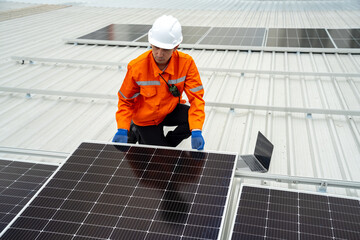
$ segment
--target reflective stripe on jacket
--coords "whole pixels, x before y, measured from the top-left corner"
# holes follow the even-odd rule
[[[175,84],[182,95],[184,90],[190,103],[189,116],[189,120],[190,130],[195,129],[202,129],[205,117],[204,109],[205,103],[203,99],[204,91],[198,70],[192,57],[184,53],[178,51],[174,51],[167,67],[164,72],[159,69],[152,55],[152,50],[149,50],[130,62],[127,67],[128,69],[122,85],[118,93],[119,100],[118,105],[118,110],[116,113],[117,127],[129,130],[131,119],[137,125],[143,126],[156,125],[162,122],[167,115],[173,111],[179,102],[179,98],[172,95],[163,79],[159,76],[159,72],[165,80],[170,84]]]

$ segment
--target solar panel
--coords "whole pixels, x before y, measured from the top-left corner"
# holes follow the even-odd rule
[[[248,186],[242,186],[236,217],[233,228],[232,239],[325,239],[360,239],[360,204],[359,199],[352,199],[335,197],[331,196],[273,189]]]
[[[284,47],[305,48],[335,48],[331,41],[325,29],[305,29],[269,28],[268,33],[268,37],[266,42],[266,46],[271,47]]]
[[[338,48],[360,48],[360,29],[328,29],[328,31],[330,35],[333,39]]]
[[[80,39],[101,40],[112,41],[133,41],[141,37],[145,34],[147,34],[149,30],[151,27],[151,25],[128,24],[127,24],[111,24],[107,26],[91,33],[85,35],[81,37],[78,38]]]
[[[265,28],[246,28],[224,27],[214,27],[200,42],[199,44],[220,45],[244,46],[262,46],[265,33]]]
[[[226,205],[228,201],[229,189],[233,176],[237,155],[228,153],[224,154],[200,151],[190,151],[146,146],[96,143],[82,143],[67,160],[48,183],[14,222],[3,234],[2,239],[85,239],[89,238],[104,239],[218,239],[221,234]]]
[[[183,44],[213,45],[232,46],[252,46],[259,47],[263,46],[270,47],[293,48],[335,48],[334,43],[340,48],[360,48],[360,29],[326,29],[304,28],[248,28],[226,27],[218,27],[182,26],[183,40]],[[148,43],[148,37],[147,33],[151,29],[152,25],[130,24],[111,24],[93,32],[80,37],[77,39],[109,41],[118,41],[144,43]],[[264,40],[266,37],[266,43]]]
[[[41,164],[36,163],[2,160],[0,158],[0,232],[6,227],[17,214],[28,202],[31,198],[58,166]]]

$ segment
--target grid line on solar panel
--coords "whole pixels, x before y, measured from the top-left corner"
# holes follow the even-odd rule
[[[230,180],[225,177],[226,181],[217,179],[219,185],[212,188],[207,185],[199,184],[204,176],[205,162],[220,158],[207,153],[183,151],[178,152],[176,161],[168,161],[161,171],[147,171],[148,166],[155,169],[160,159],[153,153],[159,153],[159,156],[173,155],[173,151],[158,149],[110,145],[89,144],[83,143],[75,152],[80,155],[84,150],[95,149],[101,152],[96,156],[93,152],[87,154],[89,161],[80,161],[79,165],[89,164],[88,170],[99,166],[94,164],[104,149],[126,151],[125,157],[119,160],[119,165],[115,168],[116,164],[111,160],[103,158],[105,162],[109,163],[114,172],[109,178],[98,183],[82,181],[84,179],[95,181],[95,176],[105,176],[110,173],[106,170],[106,174],[94,174],[88,171],[84,172],[83,176],[79,173],[71,171],[73,166],[60,170],[32,203],[31,207],[45,207],[55,209],[57,213],[61,209],[62,214],[58,213],[56,219],[50,227],[44,226],[44,234],[40,233],[39,237],[48,237],[52,234],[62,234],[66,235],[65,227],[61,227],[61,231],[52,228],[60,223],[64,226],[67,225],[60,221],[68,218],[65,213],[81,209],[80,203],[84,203],[87,215],[83,224],[76,229],[75,236],[90,237],[88,232],[95,229],[93,225],[88,225],[88,222],[94,223],[96,214],[103,214],[109,221],[114,218],[104,214],[110,214],[113,208],[117,213],[119,223],[122,217],[151,219],[151,224],[143,236],[154,236],[160,233],[164,236],[175,236],[170,234],[182,232],[184,237],[215,238],[220,230],[221,218],[224,212],[224,207],[227,197],[227,191]],[[109,226],[112,230],[107,232],[108,236],[115,237],[125,232],[117,223],[116,227]],[[139,154],[151,156],[147,165],[140,161],[131,161],[134,156],[138,160]],[[162,226],[174,221],[175,218],[180,229],[163,229]],[[187,158],[186,164],[179,164],[182,156],[193,160],[196,166],[191,169]],[[154,180],[153,175],[163,174],[169,170],[169,176],[165,177],[166,181]],[[214,168],[207,171],[205,182],[209,184],[209,179],[214,175],[218,175]],[[60,194],[53,198],[52,192],[61,189],[66,198],[59,198]],[[125,178],[129,180],[130,186],[134,187],[133,190],[127,186],[122,186],[120,180]],[[70,172],[72,180],[62,179],[66,177],[66,172]],[[128,235],[136,234],[140,232],[133,229],[133,233],[127,232]],[[226,167],[227,171],[233,172],[233,168]],[[85,216],[79,210],[78,217]],[[235,154],[232,159],[226,161],[232,161],[234,166]],[[105,186],[101,193],[101,183]],[[121,184],[110,184],[115,181]],[[162,160],[169,159],[162,156]],[[215,159],[208,160],[209,156]],[[73,160],[68,164],[74,164]],[[10,229],[8,236],[12,234]],[[220,188],[225,186],[225,190]],[[78,207],[69,207],[75,205]],[[155,189],[160,186],[159,190]]]
[[[233,234],[232,238],[235,239],[240,236],[243,237],[250,234],[254,237],[255,232],[251,232],[255,229],[266,229],[265,234],[258,235],[259,239],[265,237],[292,239],[300,237],[301,238],[332,239],[336,238],[357,239],[360,235],[360,224],[354,218],[355,222],[342,221],[337,221],[335,215],[341,212],[342,215],[353,216],[360,210],[359,200],[338,198],[327,196],[296,192],[262,188],[257,188],[245,186],[242,193],[239,201],[237,213],[234,223]],[[267,219],[266,224],[259,219]],[[253,204],[250,202],[258,200]],[[268,196],[268,201],[265,197]],[[268,205],[267,210],[265,205]]]

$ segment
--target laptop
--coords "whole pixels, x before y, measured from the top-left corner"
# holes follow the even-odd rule
[[[258,134],[254,152],[254,154],[250,155],[240,155],[238,160],[237,167],[240,170],[247,170],[255,172],[267,172],[269,169],[271,159],[274,146],[273,145],[259,130]]]

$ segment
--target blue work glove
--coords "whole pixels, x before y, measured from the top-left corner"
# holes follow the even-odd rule
[[[202,150],[204,149],[204,145],[205,143],[204,139],[202,135],[202,132],[199,130],[194,130],[192,131],[191,144],[193,149]]]
[[[112,141],[114,142],[123,143],[127,143],[128,139],[128,130],[124,129],[118,129],[117,133],[114,135],[116,136],[114,136]]]

